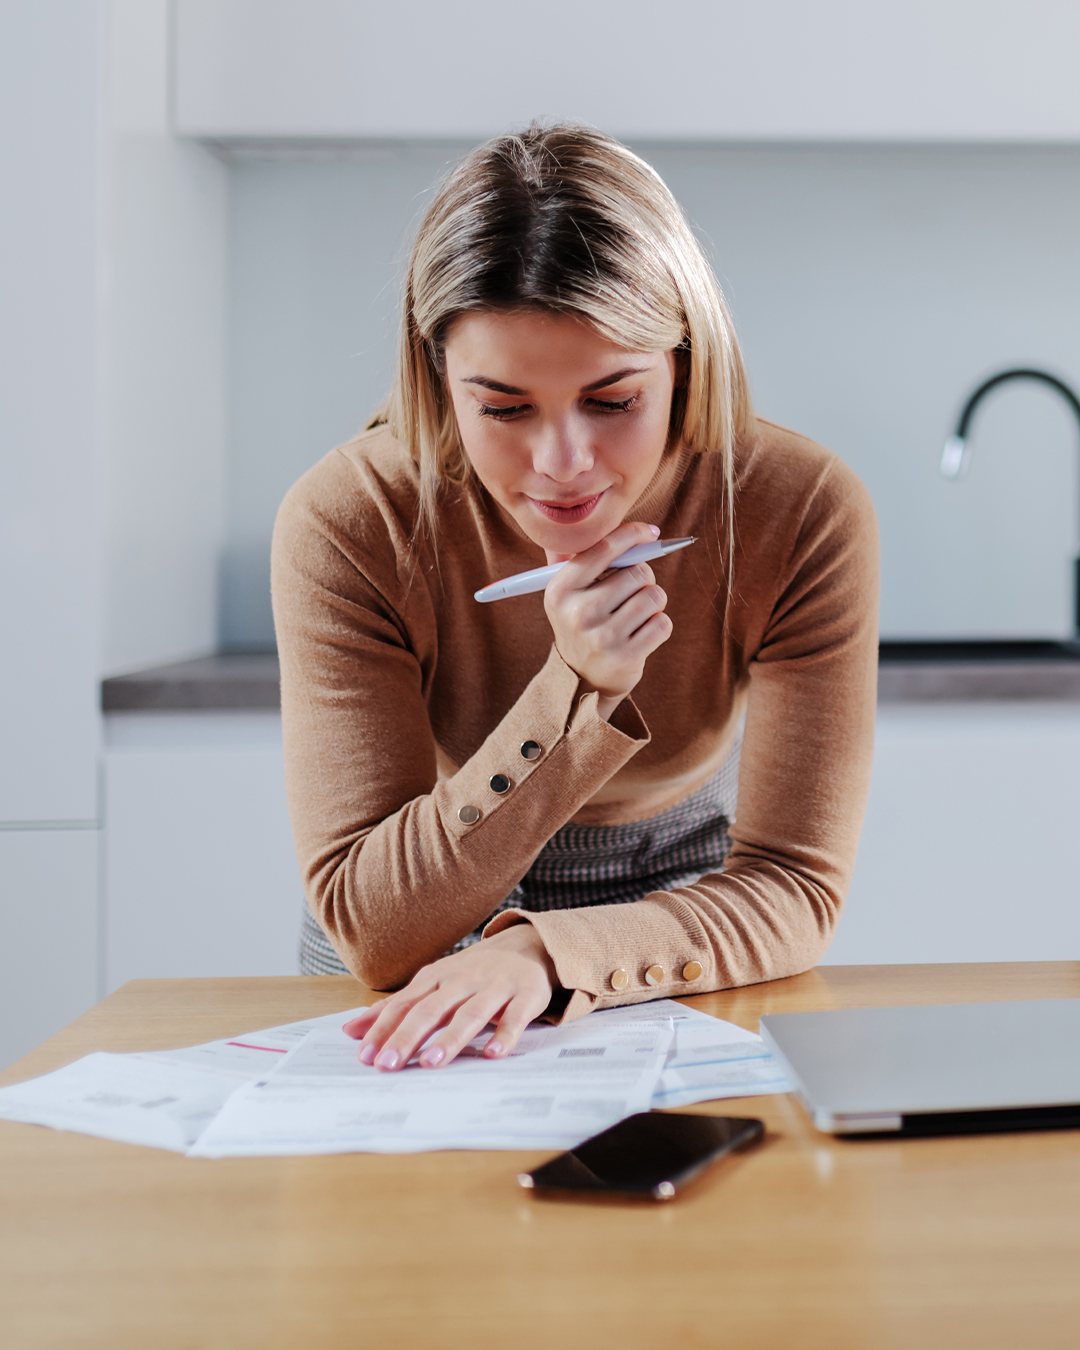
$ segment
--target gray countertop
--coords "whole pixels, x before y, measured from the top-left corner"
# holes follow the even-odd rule
[[[1080,701],[1080,658],[1064,644],[1013,643],[991,644],[966,644],[885,643],[879,671],[879,703],[1009,700]],[[280,708],[278,659],[274,652],[248,652],[213,655],[107,679],[101,685],[102,710],[107,713],[207,711],[276,711]]]
[[[878,706],[908,702],[987,701],[1034,700],[1080,702],[1080,661],[1048,662],[894,663],[883,660],[879,666]]]
[[[101,684],[101,707],[105,713],[199,711],[276,711],[280,710],[279,667],[276,652],[246,652],[212,655],[106,679]]]

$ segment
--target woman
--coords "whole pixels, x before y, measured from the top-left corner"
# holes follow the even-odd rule
[[[497,1024],[484,1054],[507,1056],[530,1019],[769,980],[808,969],[827,948],[851,874],[868,784],[875,702],[877,549],[873,510],[863,487],[833,454],[753,415],[735,335],[715,280],[675,201],[651,169],[617,142],[587,129],[559,126],[496,139],[467,156],[435,194],[410,258],[397,380],[385,417],[314,467],[288,494],[275,530],[273,587],[281,660],[287,782],[294,831],[311,910],[304,938],[305,970],[350,970],[373,988],[399,990],[350,1024],[364,1062],[394,1071],[422,1047],[425,1068],[449,1063],[488,1022]],[[545,593],[479,605],[472,593],[494,579],[567,559]],[[691,535],[698,543],[648,566],[609,571],[610,561],[636,543]]]

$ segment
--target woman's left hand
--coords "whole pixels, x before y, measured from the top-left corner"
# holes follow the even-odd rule
[[[343,1026],[347,1034],[361,1041],[359,1061],[388,1071],[403,1068],[424,1042],[441,1027],[445,1030],[420,1054],[420,1065],[429,1069],[448,1063],[491,1021],[497,1026],[483,1053],[488,1059],[508,1056],[528,1024],[543,1013],[558,982],[552,961],[534,927],[525,921],[422,968],[404,989],[377,1003]]]

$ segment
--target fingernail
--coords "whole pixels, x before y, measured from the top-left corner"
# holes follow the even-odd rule
[[[422,1052],[419,1058],[420,1064],[425,1067],[434,1068],[445,1058],[445,1052],[442,1046],[432,1046]]]
[[[649,529],[654,537],[659,537],[661,531],[659,526],[653,525],[649,525]]]
[[[359,1053],[359,1059],[362,1064],[369,1066],[373,1065],[377,1052],[377,1048],[374,1043],[370,1043],[363,1046]]]
[[[397,1051],[390,1048],[384,1048],[374,1059],[374,1066],[390,1070],[397,1068],[400,1057]]]
[[[484,1048],[484,1055],[488,1057],[495,1057],[501,1054],[503,1049],[501,1043],[495,1040],[490,1040]]]

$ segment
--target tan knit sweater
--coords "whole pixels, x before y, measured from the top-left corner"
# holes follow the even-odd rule
[[[614,824],[654,815],[696,791],[726,758],[745,708],[737,819],[725,871],[630,904],[498,917],[487,932],[527,919],[538,930],[571,997],[566,1013],[751,983],[802,972],[820,959],[832,936],[854,862],[870,775],[876,678],[877,540],[873,508],[863,485],[835,456],[794,433],[762,421],[756,445],[737,454],[736,545],[730,599],[723,557],[719,462],[713,456],[671,451],[629,517],[660,525],[662,537],[696,535],[699,543],[654,564],[675,630],[648,659],[641,683],[607,723],[554,649],[540,593],[480,606],[472,592],[494,579],[544,564],[545,557],[477,482],[446,494],[436,544],[411,544],[417,508],[418,470],[407,452],[381,427],[331,452],[293,487],[279,512],[273,551],[273,596],[281,664],[287,790],[298,855],[310,905],[346,964],[372,988],[395,988],[485,920],[513,889],[547,840],[566,822]],[[512,788],[500,796],[488,784],[494,774],[508,775]],[[542,748],[539,758],[524,759],[520,746],[531,739]],[[475,824],[458,818],[466,805],[480,810]],[[659,986],[645,982],[650,967],[663,968]]]

